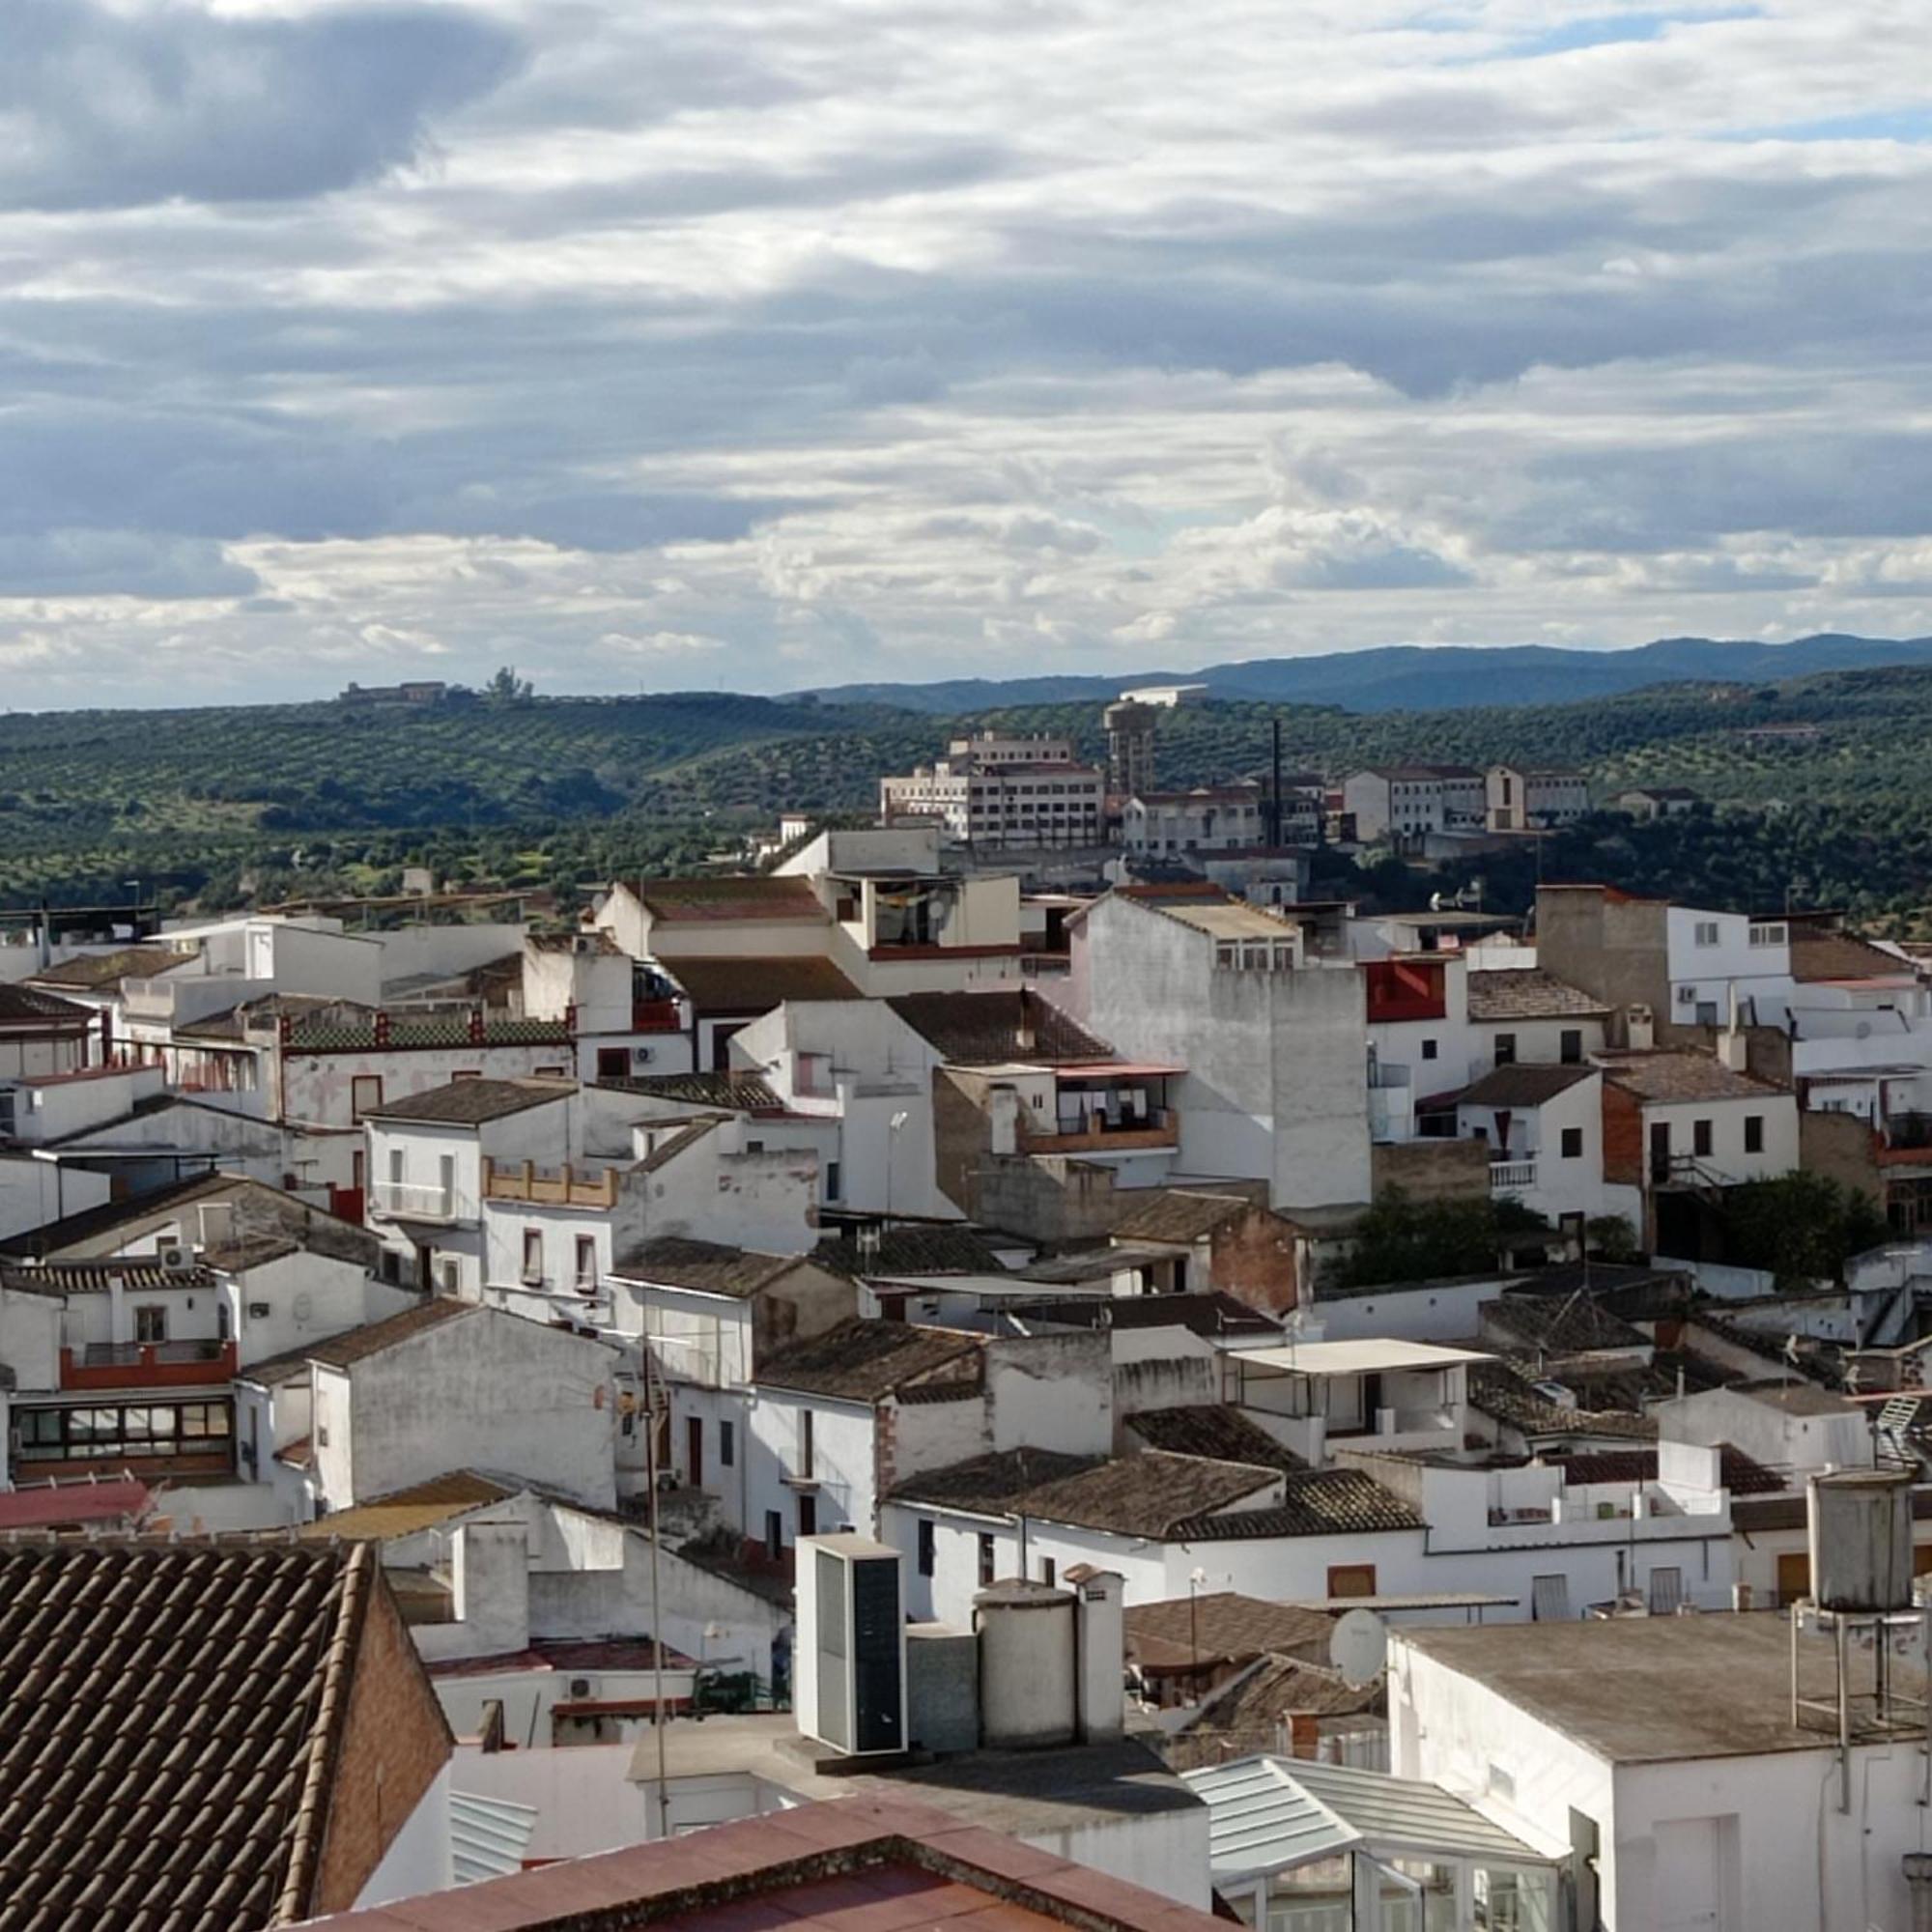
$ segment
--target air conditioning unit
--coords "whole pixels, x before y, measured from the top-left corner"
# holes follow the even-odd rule
[[[569,1687],[569,1697],[573,1700],[585,1700],[595,1695],[595,1686],[592,1679],[582,1677],[571,1679]]]
[[[645,1065],[653,1063],[656,1055],[656,1048],[646,1045],[634,1047],[632,1054],[633,1065]]]
[[[178,1241],[158,1243],[156,1250],[156,1261],[162,1269],[172,1272],[183,1272],[190,1270],[194,1265],[192,1252],[186,1243]]]
[[[842,1533],[798,1538],[796,1548],[796,1627],[794,1707],[799,1732],[853,1757],[901,1751],[906,1747],[906,1671],[900,1551],[867,1536]]]

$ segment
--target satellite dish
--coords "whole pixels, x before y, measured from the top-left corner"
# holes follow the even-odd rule
[[[1328,1661],[1351,1687],[1375,1682],[1384,1665],[1388,1635],[1382,1619],[1371,1610],[1356,1608],[1348,1610],[1338,1618],[1331,1633]]]
[[[1872,1033],[1871,1023],[1867,1020],[1860,1020],[1855,1029],[1856,1037],[1862,1040],[1870,1037]]]
[[[309,1291],[303,1290],[297,1293],[293,1299],[291,1312],[296,1322],[299,1325],[308,1323],[312,1313],[312,1298]]]

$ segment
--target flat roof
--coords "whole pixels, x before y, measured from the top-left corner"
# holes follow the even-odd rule
[[[1406,1629],[1394,1641],[1463,1675],[1608,1763],[1657,1763],[1833,1748],[1833,1733],[1791,1725],[1791,1634],[1786,1618],[1769,1613],[1718,1613],[1673,1617],[1642,1617]],[[1831,1674],[1830,1642],[1823,1638],[1800,1638],[1801,1680],[1806,1695],[1825,1696]],[[1898,1664],[1903,1690],[1917,1674]]]
[[[1494,1360],[1493,1353],[1447,1346],[1389,1338],[1370,1338],[1345,1341],[1323,1341],[1232,1350],[1236,1360],[1272,1371],[1316,1376],[1351,1375],[1446,1368]]]

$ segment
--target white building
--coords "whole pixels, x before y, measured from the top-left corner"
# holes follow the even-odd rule
[[[1532,831],[1557,828],[1584,816],[1590,809],[1588,783],[1583,775],[1572,769],[1497,765],[1486,773],[1486,824],[1492,832]]]
[[[1009,737],[989,730],[951,742],[947,756],[904,776],[880,780],[881,815],[889,821],[904,816],[937,819],[950,840],[982,849],[1094,846],[1101,843],[1105,823],[1106,773],[1075,761],[1069,741],[1045,737]]]
[[[1608,1183],[1605,1178],[1603,1075],[1594,1065],[1501,1065],[1455,1096],[1458,1137],[1483,1139],[1491,1151],[1491,1186],[1494,1195],[1512,1197],[1555,1226],[1569,1216],[1625,1215],[1635,1227],[1641,1209],[1637,1189]]]
[[[1694,1927],[1738,1932],[1772,1926],[1906,1927],[1916,1911],[1901,1861],[1923,1847],[1923,1718],[1904,1735],[1882,1735],[1870,1719],[1868,1696],[1854,1707],[1852,1743],[1841,1765],[1835,1739],[1824,1725],[1792,1723],[1792,1637],[1784,1619],[1761,1614],[1543,1623],[1527,1629],[1408,1629],[1393,1634],[1388,1674],[1393,1771],[1442,1784],[1501,1827],[1567,1864],[1577,1894],[1577,1922],[1626,1932]],[[1797,1646],[1806,1696],[1830,1695],[1829,1640],[1811,1635]]]
[[[1480,831],[1484,816],[1484,782],[1482,774],[1470,767],[1418,764],[1364,768],[1349,775],[1342,785],[1342,808],[1359,844],[1392,842],[1400,846],[1418,845],[1429,834]]]
[[[1183,856],[1189,853],[1254,849],[1266,841],[1267,825],[1262,788],[1253,783],[1235,786],[1204,787],[1176,792],[1136,792],[1124,803],[1122,840],[1128,853],[1144,856]]]
[[[1133,1058],[1189,1069],[1170,1090],[1180,1121],[1179,1168],[1191,1174],[1266,1179],[1272,1206],[1289,1210],[1364,1202],[1372,1196],[1365,990],[1355,970],[1304,967],[1299,930],[1280,919],[1211,892],[1172,894],[1156,888],[1117,890],[1072,922],[1072,962],[1066,1005],[1089,1028]]]

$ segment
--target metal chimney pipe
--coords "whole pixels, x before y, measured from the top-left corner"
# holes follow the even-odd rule
[[[1902,1867],[1910,1900],[1910,1932],[1932,1932],[1932,1854],[1912,1853],[1902,1856]]]

